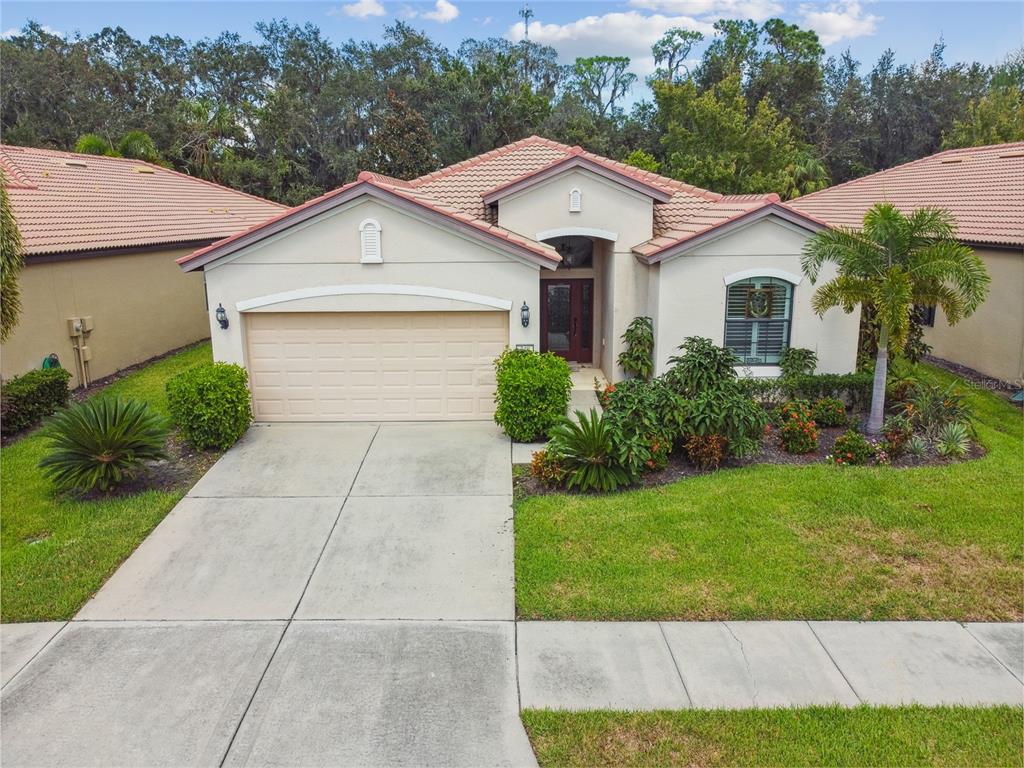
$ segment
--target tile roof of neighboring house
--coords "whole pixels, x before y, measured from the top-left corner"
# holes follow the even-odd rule
[[[905,212],[924,207],[937,207],[949,210],[958,221],[958,235],[964,242],[1008,246],[1024,246],[1024,142],[945,151],[799,198],[788,205],[827,221],[832,226],[859,227],[867,210],[877,202],[890,202]]]
[[[8,179],[6,184],[27,256],[106,250],[110,249],[194,243],[219,239],[262,222],[286,209],[278,204],[146,162],[0,144],[0,169]]]
[[[654,205],[653,240],[635,245],[634,251],[646,259],[723,224],[732,223],[747,213],[767,207],[792,214],[795,221],[817,223],[786,208],[775,194],[725,195],[712,192],[538,136],[532,136],[408,181],[365,171],[352,183],[283,213],[271,220],[180,259],[179,263],[195,268],[218,257],[244,239],[249,243],[261,229],[276,231],[293,218],[305,216],[311,207],[326,205],[337,196],[348,193],[357,184],[364,184],[390,193],[484,233],[504,240],[549,262],[556,262],[560,259],[551,247],[497,226],[493,210],[484,200],[507,188],[527,183],[532,176],[541,177],[564,161],[579,158],[609,174],[621,176],[633,186],[646,188],[659,201]]]

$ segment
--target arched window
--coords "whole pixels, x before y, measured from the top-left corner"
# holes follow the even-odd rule
[[[379,223],[374,219],[365,219],[359,224],[361,248],[361,263],[382,263],[381,234],[381,228]]]
[[[743,365],[778,365],[783,348],[789,345],[791,324],[794,286],[789,282],[773,277],[754,277],[727,285],[725,332],[725,346],[740,358]]]
[[[582,196],[581,191],[577,188],[573,188],[569,194],[569,212],[580,212],[582,209]]]

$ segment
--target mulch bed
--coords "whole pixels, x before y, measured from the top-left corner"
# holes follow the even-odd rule
[[[171,491],[191,488],[222,455],[220,451],[198,451],[180,439],[176,433],[172,433],[167,440],[167,459],[149,463],[144,472],[107,493],[95,491],[75,497],[84,500],[97,500],[129,496],[150,490]]]
[[[790,454],[781,449],[777,435],[773,435],[763,441],[760,453],[741,459],[725,459],[717,470],[701,469],[690,463],[683,451],[676,451],[669,455],[667,466],[663,469],[643,475],[638,484],[631,489],[656,487],[686,478],[760,464],[797,465],[809,465],[822,463],[831,452],[836,439],[849,428],[844,427],[824,428],[819,428],[819,446],[816,451],[802,455]],[[890,466],[896,468],[907,468],[950,464],[979,458],[985,455],[985,448],[972,441],[968,454],[962,459],[945,458],[935,455],[920,460],[907,454],[892,461]],[[547,486],[529,474],[529,468],[524,466],[522,470],[515,472],[513,480],[515,499],[531,496],[558,493],[577,493]]]

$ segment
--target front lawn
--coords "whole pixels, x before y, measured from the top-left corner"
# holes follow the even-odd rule
[[[515,504],[517,613],[528,619],[908,619],[1021,620],[1024,616],[1024,436],[1021,411],[988,391],[968,389],[980,440],[989,452],[984,458],[942,466],[917,468],[754,465],[691,478],[661,487],[604,496],[554,494],[527,498]],[[929,376],[951,381],[951,375],[929,367]]]
[[[542,768],[561,766],[1016,766],[1022,765],[1021,731],[1024,719],[1021,708],[1005,706],[989,708],[943,707],[857,708],[853,709],[827,708],[725,711],[681,711],[644,713],[524,711],[521,715]]]
[[[0,618],[3,622],[69,619],[127,557],[192,485],[187,477],[171,488],[89,501],[54,496],[51,484],[36,467],[46,450],[47,441],[37,435],[29,435],[0,450],[2,516],[0,520],[0,586],[3,596]],[[175,373],[211,358],[210,344],[202,344],[161,359],[115,382],[94,397],[117,396],[146,400],[157,412],[168,415],[164,384]]]

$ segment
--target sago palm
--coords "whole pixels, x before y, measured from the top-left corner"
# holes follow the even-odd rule
[[[860,304],[874,306],[879,326],[878,348],[874,375],[871,408],[867,429],[870,434],[880,434],[884,417],[885,393],[889,349],[901,350],[906,340],[914,305],[940,306],[950,326],[970,315],[986,297],[990,280],[983,263],[970,248],[957,241],[954,220],[948,212],[924,207],[905,216],[892,205],[879,203],[866,212],[861,230],[841,228],[823,230],[806,242],[802,256],[802,266],[812,283],[816,282],[824,263],[831,262],[837,265],[838,274],[817,288],[812,300],[813,309],[820,317],[832,307],[840,307],[849,314]]]
[[[166,458],[164,446],[168,431],[163,418],[151,411],[146,402],[99,397],[74,405],[57,413],[43,430],[43,435],[51,440],[50,451],[38,464],[59,489],[76,491],[109,490],[137,473],[146,462]]]

